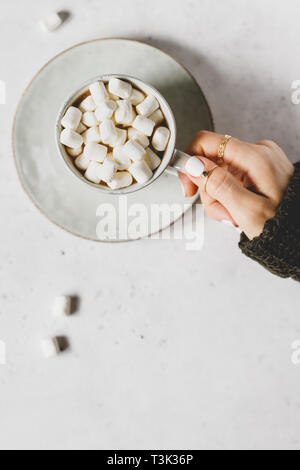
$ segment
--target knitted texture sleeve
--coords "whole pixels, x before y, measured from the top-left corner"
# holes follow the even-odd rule
[[[286,192],[283,200],[277,210],[276,216],[272,219],[266,222],[263,233],[252,241],[247,238],[245,234],[242,234],[239,246],[245,255],[259,263],[275,275],[285,278],[292,278],[300,282],[300,162],[295,165],[295,172],[293,177]]]

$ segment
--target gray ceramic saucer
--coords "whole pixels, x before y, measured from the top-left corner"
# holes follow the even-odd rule
[[[164,52],[148,44],[126,39],[99,39],[77,45],[55,57],[36,75],[24,93],[16,113],[13,132],[13,147],[17,170],[23,186],[34,203],[51,221],[73,234],[87,239],[101,241],[126,241],[131,239],[129,234],[119,233],[118,224],[116,233],[110,233],[104,225],[99,222],[104,213],[104,207],[114,207],[117,220],[128,213],[133,205],[140,204],[150,213],[152,204],[176,205],[181,208],[173,213],[167,222],[161,220],[142,230],[140,237],[148,236],[159,231],[172,223],[191,207],[198,197],[188,199],[184,198],[180,182],[177,177],[165,173],[150,186],[136,193],[131,194],[121,201],[118,196],[103,193],[84,183],[69,171],[57,151],[55,141],[55,125],[58,113],[67,96],[93,77],[104,74],[122,74],[133,75],[151,84],[162,93],[171,106],[174,113],[178,129],[177,148],[184,149],[199,129],[213,130],[213,123],[210,111],[204,96],[199,86],[187,70],[173,58]]]

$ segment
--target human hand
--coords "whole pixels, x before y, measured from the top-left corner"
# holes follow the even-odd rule
[[[294,172],[294,167],[280,147],[272,141],[263,141],[256,144],[251,144],[231,138],[225,149],[224,160],[225,165],[214,170],[208,180],[203,175],[204,171],[208,172],[216,166],[219,148],[224,136],[206,131],[200,131],[188,149],[189,155],[198,155],[189,159],[186,168],[187,175],[180,173],[180,178],[184,186],[186,196],[190,197],[196,193],[199,188],[202,201],[208,216],[218,221],[226,220],[241,228],[250,240],[260,235],[263,231],[266,221],[274,217],[278,206],[281,202],[290,180]]]

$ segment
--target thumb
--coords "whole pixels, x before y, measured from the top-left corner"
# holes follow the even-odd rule
[[[230,172],[225,168],[216,166],[214,162],[204,157],[191,157],[186,164],[186,171],[191,181],[199,187],[202,194],[207,194],[213,199],[220,202],[226,208],[237,223],[242,227],[245,225],[245,220],[249,211],[254,210],[259,196],[242,187]],[[209,177],[204,175],[211,172]]]

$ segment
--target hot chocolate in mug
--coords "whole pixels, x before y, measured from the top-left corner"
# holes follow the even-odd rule
[[[139,79],[127,75],[115,74],[107,74],[95,77],[72,94],[64,103],[58,115],[56,126],[55,134],[58,150],[64,161],[72,172],[84,182],[100,191],[104,191],[109,194],[121,195],[128,194],[141,190],[148,186],[158,179],[165,171],[177,176],[177,171],[185,172],[185,166],[189,156],[176,148],[177,128],[175,118],[171,108],[166,100],[159,91],[147,83]],[[87,180],[74,165],[72,157],[69,156],[64,145],[60,141],[60,135],[62,130],[61,121],[67,110],[70,106],[77,105],[89,94],[89,86],[96,81],[108,82],[112,78],[117,78],[125,81],[129,83],[135,88],[141,91],[147,96],[151,95],[155,97],[158,102],[165,119],[165,125],[170,131],[170,137],[166,148],[162,156],[162,160],[160,166],[155,170],[151,179],[144,184],[134,183],[130,186],[120,189],[112,189],[103,185],[95,184]]]

